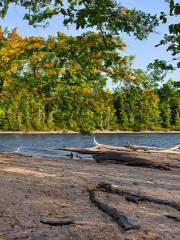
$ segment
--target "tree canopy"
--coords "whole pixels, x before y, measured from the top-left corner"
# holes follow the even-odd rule
[[[21,6],[25,9],[24,19],[28,20],[29,24],[34,26],[41,25],[46,25],[53,16],[61,15],[65,18],[63,22],[65,26],[72,24],[75,24],[77,29],[82,28],[90,29],[95,29],[105,34],[117,35],[120,32],[124,32],[134,36],[141,40],[148,37],[149,33],[153,32],[156,27],[161,23],[167,23],[169,17],[180,15],[180,6],[178,0],[161,0],[167,2],[169,5],[169,13],[166,13],[160,10],[159,16],[150,14],[136,9],[129,9],[125,6],[123,6],[116,0],[67,0],[69,1],[61,0],[40,0],[36,1],[26,0],[2,0],[0,3],[0,15],[3,19],[6,15],[10,4]],[[169,25],[169,33],[165,34],[164,38],[155,46],[166,45],[168,50],[173,56],[172,62],[176,63],[166,63],[166,61],[157,59],[154,63],[155,67],[162,69],[166,71],[173,70],[180,67],[179,55],[180,49],[180,23],[174,23]]]
[[[89,28],[90,31],[78,36],[69,36],[60,32],[54,37],[50,36],[46,39],[42,37],[24,37],[18,34],[16,29],[9,32],[0,28],[0,128],[6,130],[74,130],[84,132],[88,132],[95,129],[102,129],[113,130],[117,129],[128,130],[180,129],[179,86],[177,82],[171,80],[160,87],[158,81],[163,79],[164,71],[173,70],[172,64],[168,64],[163,60],[157,60],[148,67],[147,72],[140,69],[133,69],[132,65],[134,56],[125,56],[121,53],[127,46],[119,36],[119,32],[125,32],[141,40],[147,37],[161,21],[167,22],[167,15],[162,12],[160,17],[145,13],[136,9],[129,9],[111,0],[70,0],[66,1],[52,0],[1,0],[0,5],[0,17],[5,17],[11,3],[24,7],[25,11],[24,18],[28,20],[31,25],[45,24],[54,16],[60,14],[64,16],[64,25],[75,24],[77,28]],[[179,24],[173,24],[168,27],[170,32],[158,45],[168,45],[168,49],[174,57],[173,61],[178,61],[179,45]],[[179,15],[179,4],[172,0],[168,0],[170,8],[170,15]],[[106,84],[109,79],[121,85],[113,93],[106,88]]]
[[[80,36],[72,37],[59,32],[56,37],[50,37],[46,39],[42,37],[23,37],[18,34],[15,29],[11,32],[6,32],[1,29],[0,34],[0,128],[6,130],[74,130],[84,132],[88,132],[95,129],[102,129],[113,130],[117,129],[132,130],[159,129],[163,128],[172,129],[179,129],[179,118],[180,110],[178,85],[172,88],[170,82],[159,89],[157,83],[157,77],[150,73],[148,74],[139,69],[133,69],[132,66],[133,57],[121,54],[125,47],[125,45],[120,37],[105,36],[101,33],[85,33]],[[109,78],[116,82],[121,83],[121,87],[112,94],[106,87],[106,83]]]
[[[174,70],[178,68],[180,68],[180,55],[179,57],[180,51],[180,23],[178,22],[174,23],[171,23],[169,26],[169,33],[166,33],[160,43],[156,45],[156,47],[164,45],[167,46],[167,51],[172,55],[172,59],[167,63],[168,62],[163,59],[161,60],[156,59],[153,64],[155,68],[160,70],[160,71],[164,70],[165,72]],[[169,3],[169,12],[167,13],[161,12],[160,19],[163,23],[167,23],[170,17],[178,17],[180,14],[180,4],[178,1],[174,0],[167,0],[165,1]]]
[[[154,28],[158,25],[158,21],[157,17],[139,10],[133,9],[129,9],[125,7],[118,4],[118,1],[110,0],[75,0],[77,1],[71,0],[66,1],[64,0],[45,0],[47,1],[41,0],[36,1],[26,0],[2,0],[0,4],[0,9],[1,17],[5,18],[5,16],[11,3],[24,7],[26,11],[24,18],[29,21],[29,24],[36,26],[39,24],[47,24],[49,19],[56,15],[64,15],[64,25],[75,24],[77,29],[80,28],[90,28],[95,27],[97,30],[108,33],[116,34],[120,31],[135,35],[139,39],[146,38],[150,32],[153,32]]]

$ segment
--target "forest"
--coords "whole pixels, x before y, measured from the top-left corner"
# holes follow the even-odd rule
[[[125,44],[120,37],[112,38],[109,34],[105,37],[100,33],[88,33],[75,37],[66,35],[62,33],[58,33],[56,37],[49,37],[47,40],[42,37],[23,37],[18,34],[15,29],[11,32],[1,30],[0,35],[0,66],[1,70],[0,75],[0,129],[5,130],[28,131],[71,130],[83,132],[89,132],[96,129],[103,130],[161,130],[163,129],[180,130],[180,104],[179,83],[175,81],[171,80],[164,82],[160,81],[162,76],[156,74],[157,69],[150,69],[146,71],[132,68],[133,56],[121,56],[121,52],[125,49]],[[116,89],[112,91],[106,88],[106,83],[109,78],[117,85]]]
[[[11,3],[23,6],[27,11],[24,17],[33,27],[40,23],[46,24],[46,20],[60,14],[64,16],[64,25],[75,24],[78,29],[90,28],[94,32],[88,31],[78,36],[69,36],[64,33],[58,32],[56,36],[51,36],[47,38],[34,36],[21,36],[15,28],[11,31],[1,28],[0,33],[0,129],[4,131],[43,131],[60,130],[65,131],[70,130],[88,133],[94,130],[128,130],[132,131],[153,130],[180,130],[180,92],[178,79],[167,79],[165,72],[172,71],[180,65],[176,57],[179,52],[179,24],[170,24],[169,32],[159,44],[167,46],[167,50],[172,54],[175,65],[168,64],[163,60],[156,60],[148,65],[146,70],[132,68],[135,56],[127,56],[124,52],[126,45],[120,36],[119,31],[133,35],[140,40],[146,39],[161,22],[167,23],[167,16],[162,11],[160,18],[135,9],[129,9],[117,4],[113,1],[92,1],[69,1],[69,6],[63,2],[55,1],[54,5],[50,5],[51,1],[41,1],[37,2],[27,1],[4,1],[0,6],[0,15],[3,19],[7,13],[9,5]],[[169,0],[170,16],[179,15],[179,4]],[[109,80],[115,84],[115,89],[111,90],[106,87]]]

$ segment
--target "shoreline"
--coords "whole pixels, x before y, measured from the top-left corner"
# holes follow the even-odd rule
[[[180,196],[178,195],[179,179],[179,170],[167,171],[156,169],[128,166],[112,164],[105,165],[97,163],[93,160],[86,160],[88,161],[61,158],[41,157],[28,157],[6,152],[0,153],[0,162],[1,166],[0,171],[0,189],[1,193],[0,198],[0,211],[1,215],[0,222],[1,227],[0,232],[0,239],[46,239],[44,238],[55,240],[84,239],[123,240],[156,239],[172,239],[177,240],[180,232],[178,223],[172,219],[165,217],[170,213],[174,216],[178,216],[178,212],[174,207],[152,203],[146,201],[138,204],[127,200],[121,196],[100,191],[96,192],[97,199],[102,202],[122,213],[135,224],[141,227],[130,231],[126,231],[114,221],[112,217],[98,209],[96,205],[91,202],[88,191],[96,188],[102,182],[114,185],[122,190],[141,194],[170,201],[180,202]],[[43,223],[42,220],[46,222],[70,221],[76,224],[56,227],[53,227]]]
[[[79,132],[72,131],[68,130],[70,131],[0,131],[0,135],[7,134],[12,134],[29,135],[36,135],[40,134],[51,135],[51,134],[58,135],[85,135],[102,134],[139,134],[143,133],[154,134],[162,133],[163,134],[180,134],[180,131],[105,131],[101,131],[97,130],[93,131],[88,134],[82,134]]]

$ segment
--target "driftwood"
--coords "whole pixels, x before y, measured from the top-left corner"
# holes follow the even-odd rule
[[[126,200],[129,201],[133,202],[138,204],[139,202],[146,201],[155,203],[165,205],[170,206],[174,208],[179,211],[180,211],[180,203],[176,203],[178,202],[162,199],[156,198],[151,196],[147,196],[139,193],[129,192],[131,191],[123,190],[119,189],[119,187],[115,185],[113,185],[106,183],[101,183],[98,185],[98,189],[100,189],[109,193],[117,194],[125,197]]]
[[[55,149],[57,150],[61,150],[66,151],[75,152],[83,154],[93,154],[102,153],[110,151],[121,152],[132,152],[151,153],[162,153],[167,154],[167,153],[171,154],[175,154],[180,155],[180,152],[179,152],[175,150],[180,150],[180,145],[170,148],[165,148],[149,147],[145,146],[129,145],[125,145],[121,147],[119,147],[108,145],[98,144],[94,147],[90,148],[67,148],[67,147]]]
[[[55,221],[51,221],[47,220],[48,221],[42,220],[40,220],[41,223],[46,224],[52,226],[59,226],[70,225],[75,224],[74,221],[70,220]]]
[[[143,151],[141,150],[151,152],[167,153],[176,153],[174,154],[178,153],[174,151],[179,150],[180,150],[180,144],[174,147],[170,148],[161,148],[153,147],[141,146],[129,144],[130,145],[124,145],[125,148],[134,150],[135,151]]]
[[[167,149],[151,147],[131,145],[127,145],[122,147],[111,146],[109,145],[97,144],[96,147],[90,148],[61,148],[57,150],[61,150],[73,152],[84,154],[92,155],[95,160],[99,163],[106,162],[110,162],[131,166],[144,167],[155,168],[163,170],[169,170],[172,168],[180,168],[180,161],[178,161],[180,158],[180,152],[176,151],[180,148],[180,145],[177,146],[173,148]],[[169,159],[165,161],[164,158],[165,156],[167,159],[167,154]]]
[[[174,220],[180,222],[180,216],[169,215],[165,215],[166,217]]]
[[[177,150],[180,150],[180,144],[174,147],[168,149],[170,150],[175,151]]]
[[[123,153],[119,154],[112,152],[105,152],[107,153],[98,154],[94,154],[93,157],[96,161],[100,163],[105,162],[111,162],[113,163],[125,165],[139,167],[143,167],[154,168],[164,170],[170,170],[170,167],[165,164],[156,162],[156,161],[149,160],[145,158],[136,156],[134,154],[130,153]]]
[[[106,204],[97,199],[95,194],[95,190],[89,190],[90,198],[91,202],[95,204],[99,209],[106,213],[113,218],[114,221],[121,227],[126,231],[133,229],[135,229],[139,228],[139,226],[132,223],[132,222],[124,213],[119,211],[115,208],[110,207]]]

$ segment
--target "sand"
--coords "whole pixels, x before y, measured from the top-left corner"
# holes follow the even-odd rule
[[[122,240],[158,240],[179,239],[180,233],[180,222],[167,218],[165,215],[169,214],[179,216],[179,211],[171,207],[148,202],[136,203],[128,202],[121,196],[101,192],[97,194],[98,198],[110,206],[114,207],[123,212],[135,223],[139,224],[140,228],[135,230],[125,231],[113,221],[113,219],[99,209],[90,201],[88,190],[96,187],[98,183],[104,182],[118,185],[122,189],[141,193],[159,198],[173,200],[180,203],[180,170],[169,171],[136,167],[132,167],[112,164],[103,165],[97,163],[93,160],[80,159],[80,160],[57,158],[30,157],[7,153],[0,153],[0,239],[11,240],[9,239],[58,240]],[[51,226],[41,223],[41,220],[49,220],[53,221],[66,220],[73,220],[76,224],[65,226]]]

